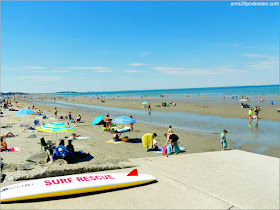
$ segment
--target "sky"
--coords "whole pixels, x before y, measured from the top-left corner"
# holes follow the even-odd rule
[[[31,1],[27,2],[21,1],[1,1],[1,92],[8,92],[48,93],[62,91],[78,91],[76,92],[163,89],[259,85],[279,84],[279,6],[232,6],[230,1],[179,1],[175,2],[159,1],[125,1],[121,2],[113,1],[87,1],[81,2],[73,1]]]

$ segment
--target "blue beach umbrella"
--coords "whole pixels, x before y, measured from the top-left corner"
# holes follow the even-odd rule
[[[38,128],[39,131],[43,131],[47,132],[56,133],[56,139],[57,141],[57,133],[60,132],[67,132],[75,130],[74,128],[70,126],[63,123],[55,122],[51,122],[53,123],[49,123]],[[55,145],[56,143],[56,142],[55,140]]]
[[[18,111],[14,114],[17,115],[25,115],[25,124],[26,122],[26,115],[29,115],[34,114],[36,113],[29,109],[23,109]]]
[[[125,116],[120,116],[122,117],[119,117],[113,120],[112,122],[115,123],[119,123],[123,124],[130,123],[128,124],[133,123],[134,123],[137,121],[129,117]]]
[[[23,109],[18,111],[14,114],[17,115],[27,115],[34,114],[36,113],[29,109]]]
[[[104,116],[99,116],[97,117],[93,120],[92,125],[96,125],[102,121],[103,117]]]
[[[142,104],[147,104],[149,102],[142,102]]]

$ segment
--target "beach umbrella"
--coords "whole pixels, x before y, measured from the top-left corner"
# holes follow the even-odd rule
[[[142,102],[142,104],[147,104],[149,102]]]
[[[131,124],[129,123],[134,123],[137,121],[129,117],[125,116],[120,116],[122,117],[119,117],[113,120],[112,122],[115,123],[127,124],[127,123]]]
[[[103,120],[103,116],[99,116],[97,117],[93,120],[92,125],[97,125],[99,123]]]
[[[47,132],[56,133],[56,139],[55,144],[56,146],[57,137],[57,133],[60,132],[67,132],[75,130],[74,128],[70,126],[63,123],[55,122],[51,122],[53,123],[49,123],[42,126],[37,129],[40,131],[41,131]]]
[[[26,122],[26,115],[29,115],[34,114],[36,113],[29,109],[23,109],[18,111],[14,114],[17,115],[25,115],[25,124]]]

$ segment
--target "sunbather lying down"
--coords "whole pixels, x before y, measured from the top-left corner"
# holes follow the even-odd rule
[[[19,134],[15,135],[11,132],[7,132],[6,134],[0,136],[3,138],[12,137],[19,136],[17,135]]]

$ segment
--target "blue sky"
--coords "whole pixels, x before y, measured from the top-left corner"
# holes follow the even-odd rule
[[[1,92],[16,91],[35,93],[63,91],[103,91],[159,89],[230,86],[279,84],[279,6],[253,7],[245,7],[231,6],[229,2],[195,2],[189,1],[167,2],[148,1],[130,2],[88,2],[69,2],[65,1],[57,2],[50,1],[42,2],[5,2],[1,1]]]

